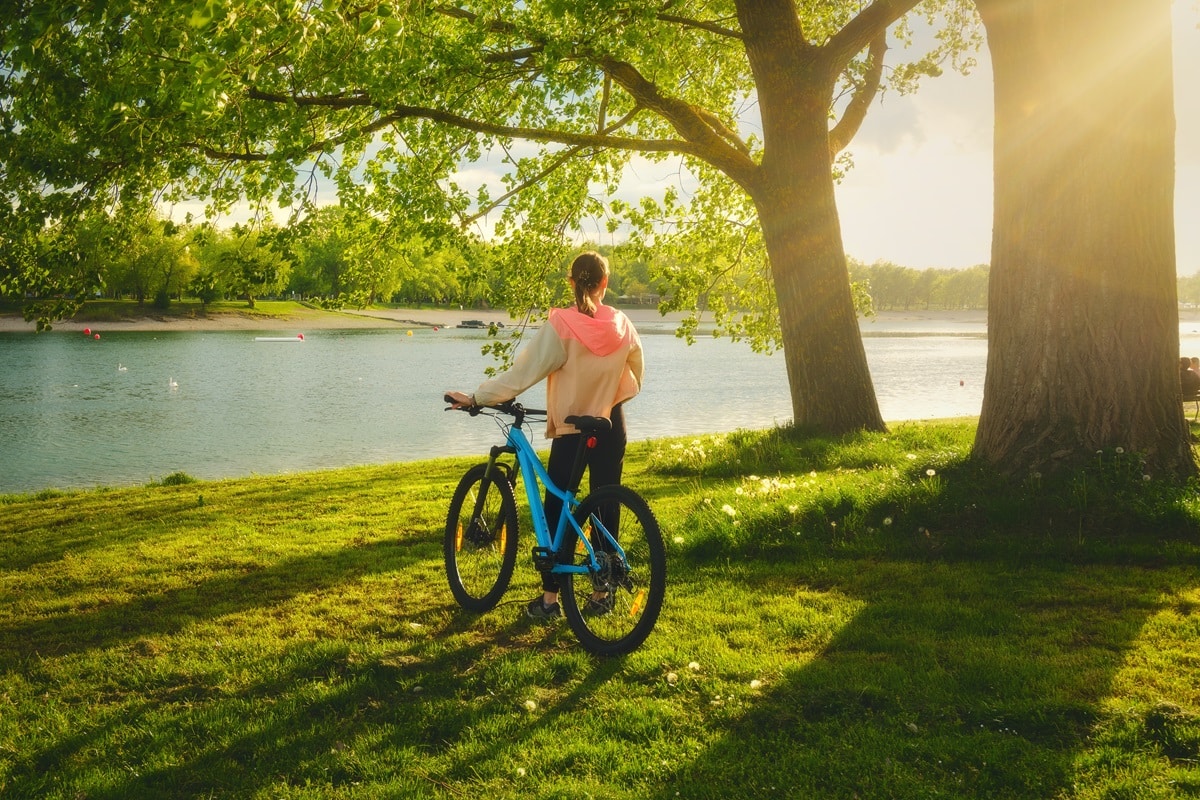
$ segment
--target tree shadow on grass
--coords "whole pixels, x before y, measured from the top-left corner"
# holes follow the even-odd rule
[[[841,485],[826,474],[822,489],[785,500],[773,508],[689,532],[689,554],[709,577],[713,603],[741,594],[764,600],[766,609],[749,607],[747,625],[780,625],[779,648],[799,655],[732,719],[727,733],[678,769],[659,797],[980,798],[1045,798],[1073,792],[1098,730],[1112,721],[1108,699],[1152,618],[1162,612],[1195,620],[1195,604],[1184,598],[1200,585],[1194,493],[1189,489],[1144,479],[1136,454],[1100,453],[1089,469],[1053,480],[1037,475],[1013,486],[935,442],[935,447],[884,461],[902,465],[896,478]],[[809,458],[819,468],[872,469],[869,451],[860,462],[844,449],[812,445],[801,459],[779,442],[776,432],[726,454],[720,473],[741,481],[750,469],[760,474],[805,475]],[[1168,713],[1148,707],[1130,712],[1132,749],[1146,749],[1173,764],[1195,764],[1200,725],[1194,715],[1169,709],[1178,698],[1164,698]],[[846,597],[860,608],[828,641],[810,650],[792,641],[793,621],[771,612],[772,598],[791,597],[800,589]],[[712,564],[755,562],[732,582]],[[688,521],[722,518],[700,508]],[[1115,753],[1113,770],[1134,753]]]
[[[911,797],[996,798],[1047,798],[1071,791],[1079,756],[1087,747],[1112,685],[1149,617],[1176,604],[1179,592],[1194,589],[1200,580],[1186,567],[1154,569],[1098,565],[1015,565],[995,562],[955,563],[825,561],[817,574],[798,564],[761,574],[738,588],[759,597],[788,596],[799,584],[855,598],[863,607],[809,662],[802,659],[769,682],[725,735],[677,771],[661,798],[790,797],[851,798]]]

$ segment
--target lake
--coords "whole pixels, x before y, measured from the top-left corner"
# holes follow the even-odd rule
[[[179,471],[204,479],[300,471],[485,452],[499,438],[493,421],[444,412],[441,397],[444,389],[472,390],[491,360],[479,354],[486,333],[474,329],[313,331],[300,343],[255,341],[271,332],[107,332],[99,342],[76,332],[0,333],[0,493],[23,493],[45,489],[144,484]],[[627,407],[632,440],[768,427],[791,421],[783,356],[759,356],[744,345],[704,336],[693,347],[674,337],[667,323],[640,325],[647,365],[646,389]],[[863,321],[864,341],[883,416],[890,421],[979,414],[987,346],[983,324],[917,321],[880,324]],[[523,398],[529,406],[543,406],[545,390],[539,385]]]

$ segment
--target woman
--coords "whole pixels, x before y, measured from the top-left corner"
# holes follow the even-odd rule
[[[570,479],[580,433],[564,420],[570,416],[597,416],[611,419],[612,430],[599,436],[596,448],[586,451],[591,490],[620,482],[627,439],[621,404],[639,393],[643,376],[643,355],[639,335],[625,314],[601,303],[608,287],[609,265],[601,255],[591,251],[580,254],[572,263],[569,278],[576,299],[572,307],[551,310],[548,321],[519,354],[509,370],[481,384],[471,396],[461,392],[448,392],[456,408],[494,404],[511,400],[546,377],[547,381],[547,437],[552,440],[547,470],[554,484],[564,486]],[[559,616],[558,585],[555,575],[543,572],[543,595],[530,601],[525,612],[534,619],[551,619]],[[552,525],[561,512],[561,500],[547,492],[544,505]],[[588,603],[598,614],[606,610],[602,597],[593,597]]]

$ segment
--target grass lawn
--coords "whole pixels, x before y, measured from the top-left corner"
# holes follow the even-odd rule
[[[0,798],[739,798],[1200,798],[1200,496],[1195,485],[1180,489],[1144,476],[1136,454],[1101,452],[1088,472],[1058,482],[1036,475],[1005,481],[968,461],[973,421],[897,425],[891,432],[821,440],[778,430],[638,443],[627,458],[626,481],[647,496],[663,524],[669,551],[668,597],[657,628],[641,650],[620,659],[598,659],[579,648],[566,625],[525,621],[519,604],[539,591],[526,556],[505,604],[479,617],[454,606],[442,571],[441,532],[450,492],[472,458],[214,482],[191,482],[182,475],[142,488],[0,497]]]

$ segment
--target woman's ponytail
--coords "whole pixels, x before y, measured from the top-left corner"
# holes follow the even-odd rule
[[[571,266],[570,276],[574,283],[575,299],[576,308],[582,313],[591,316],[595,316],[596,306],[592,296],[609,273],[607,260],[597,252],[591,251],[586,251],[575,258]]]

